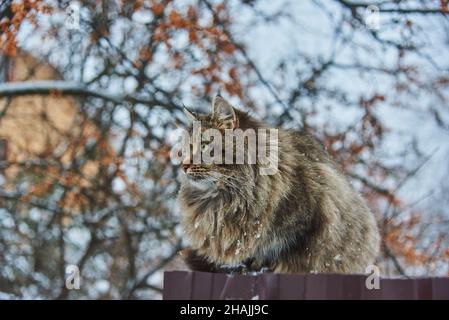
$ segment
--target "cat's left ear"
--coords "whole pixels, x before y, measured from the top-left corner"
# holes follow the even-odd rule
[[[195,115],[184,106],[183,109],[183,111],[187,118],[189,122],[192,122],[197,120]]]
[[[238,128],[239,124],[238,118],[236,113],[234,109],[224,98],[218,95],[214,99],[212,105],[212,117],[220,122],[224,127],[233,129]]]

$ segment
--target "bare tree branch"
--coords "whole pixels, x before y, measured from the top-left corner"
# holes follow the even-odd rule
[[[128,95],[124,96],[117,96],[99,91],[98,89],[92,89],[88,88],[82,83],[59,80],[42,80],[38,81],[10,82],[0,83],[0,97],[9,97],[25,95],[31,95],[35,94],[40,95],[57,94],[81,96],[88,96],[98,98],[118,104],[127,103],[138,103],[150,106],[160,106],[169,109],[177,109],[182,110],[181,107],[174,104],[168,104],[156,99],[146,99]]]
[[[359,8],[367,8],[370,6],[376,6],[379,10],[379,12],[388,13],[414,14],[441,14],[445,15],[449,14],[449,11],[445,10],[441,8],[436,9],[418,8],[382,8],[382,5],[387,2],[375,2],[371,3],[361,2],[353,2],[345,0],[336,0],[340,3],[352,10]],[[394,3],[393,1],[390,3]]]
[[[147,286],[154,290],[154,287],[150,287],[147,282],[150,277],[156,272],[163,268],[166,264],[173,260],[173,259],[178,253],[181,248],[181,243],[182,242],[178,241],[171,253],[160,261],[157,265],[138,279],[132,281],[128,287],[122,295],[122,296],[128,298],[126,299],[131,299],[135,291],[138,289]]]
[[[0,97],[39,94],[47,94],[56,93],[72,95],[79,95],[96,97],[119,104],[123,102],[123,97],[118,97],[89,89],[80,83],[54,80],[43,80],[39,81],[13,82],[0,83]]]

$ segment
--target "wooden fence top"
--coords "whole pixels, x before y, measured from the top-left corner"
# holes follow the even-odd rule
[[[417,278],[411,279],[379,278],[379,288],[368,289],[366,284],[368,275],[338,274],[279,274],[267,273],[252,275],[231,275],[215,273],[176,271],[170,271],[164,273],[164,281],[163,300],[220,300],[224,299],[267,300],[285,299],[290,300],[321,300],[325,299],[338,300],[354,299],[359,300],[371,299],[382,300],[402,299],[413,300],[421,299],[430,300],[449,300],[449,277],[435,278]],[[372,280],[367,281],[373,285]]]

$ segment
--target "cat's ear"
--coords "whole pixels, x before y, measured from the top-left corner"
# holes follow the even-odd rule
[[[214,99],[212,105],[212,117],[222,123],[224,127],[231,128],[233,129],[238,127],[239,123],[237,115],[234,109],[224,98],[218,95]]]
[[[183,107],[183,110],[189,122],[192,122],[197,120],[196,116],[185,107]]]

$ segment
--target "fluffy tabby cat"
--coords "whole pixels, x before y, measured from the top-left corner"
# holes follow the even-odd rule
[[[233,271],[256,271],[265,270],[284,273],[323,272],[346,273],[364,273],[366,267],[374,261],[379,248],[379,235],[375,219],[362,198],[352,187],[339,168],[320,144],[312,136],[289,130],[279,129],[279,157],[278,172],[273,175],[260,175],[258,168],[259,164],[228,165],[182,164],[185,174],[178,197],[182,210],[184,231],[190,242],[190,248],[183,252],[187,264],[194,270],[214,272]],[[226,128],[256,129],[268,127],[247,114],[233,107],[219,95],[213,101],[211,114],[195,115],[185,110],[190,119],[201,121],[202,131],[213,127],[222,131]]]

